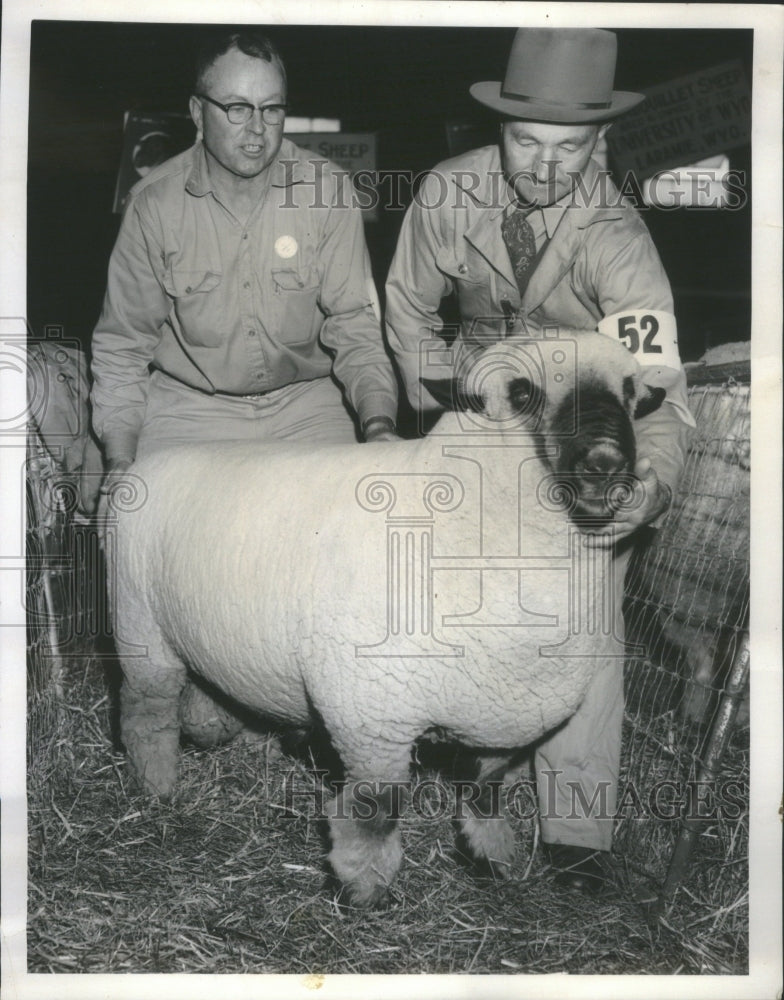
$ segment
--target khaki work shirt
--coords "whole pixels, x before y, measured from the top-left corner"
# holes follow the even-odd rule
[[[277,158],[271,165],[267,193],[244,224],[220,202],[211,184],[201,142],[152,171],[131,192],[110,262],[104,307],[93,336],[93,417],[108,457],[133,457],[144,414],[151,367],[205,393],[248,394],[266,392],[294,382],[336,375],[361,422],[378,415],[397,417],[396,379],[384,348],[361,214],[351,201],[352,186],[345,172],[284,140]]]

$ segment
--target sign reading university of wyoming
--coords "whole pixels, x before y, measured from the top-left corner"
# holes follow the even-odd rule
[[[616,173],[621,177],[632,172],[638,180],[644,180],[665,169],[690,164],[751,142],[751,94],[741,61],[734,60],[669,81],[645,90],[646,100],[635,109],[619,119],[607,134],[607,142]]]

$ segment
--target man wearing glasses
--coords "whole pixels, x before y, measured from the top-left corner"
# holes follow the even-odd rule
[[[350,182],[345,174],[283,138],[287,91],[285,68],[276,49],[265,36],[250,32],[218,35],[201,54],[190,112],[198,131],[196,145],[150,172],[131,192],[111,258],[104,307],[93,336],[93,419],[105,456],[104,490],[144,452],[189,441],[288,438],[329,441],[394,439],[397,396],[395,377],[383,346],[377,303],[359,210],[352,206]]]

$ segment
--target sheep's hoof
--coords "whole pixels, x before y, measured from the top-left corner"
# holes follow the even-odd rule
[[[483,881],[489,881],[498,882],[507,880],[511,875],[511,862],[478,855],[472,850],[470,845],[462,835],[458,835],[455,846],[455,857],[458,863],[468,871],[476,879]]]
[[[506,820],[502,819],[482,820],[471,817],[464,820],[457,841],[457,849],[460,855],[470,860],[476,873],[482,877],[504,880],[510,876],[515,852],[515,841],[514,832]]]
[[[510,877],[511,871],[511,866],[509,862],[504,862],[489,858],[479,858],[474,855],[471,859],[475,876],[481,879],[496,881],[505,881]]]
[[[170,802],[173,797],[177,785],[178,773],[178,761],[174,761],[170,767],[157,762],[150,762],[142,769],[132,767],[131,771],[136,789],[150,799],[158,800],[164,803]]]
[[[363,885],[342,885],[336,896],[336,900],[341,908],[346,908],[366,910],[383,910],[389,907],[391,900],[388,887],[382,884],[376,884],[371,886]]]
[[[175,784],[170,784],[160,785],[152,783],[145,779],[145,780],[138,783],[141,791],[148,799],[159,802],[163,804],[168,804],[173,800],[175,793]]]

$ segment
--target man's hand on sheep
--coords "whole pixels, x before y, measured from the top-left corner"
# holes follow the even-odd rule
[[[99,445],[93,436],[89,435],[85,444],[81,462],[74,471],[78,475],[79,497],[79,508],[83,514],[90,516],[94,513],[97,507],[100,488],[103,481],[104,469],[103,457]]]
[[[106,469],[104,477],[101,484],[100,491],[103,494],[111,494],[115,487],[122,482],[124,475],[131,466],[133,462],[129,459],[108,459],[106,465]]]
[[[601,528],[592,528],[585,541],[588,546],[607,548],[631,534],[639,528],[654,521],[669,507],[672,499],[672,491],[668,485],[659,479],[649,459],[643,458],[636,462],[634,472],[635,482],[631,496],[616,513],[613,520]]]
[[[380,441],[396,441],[402,439],[396,432],[395,423],[391,418],[384,416],[378,417],[372,417],[364,422],[362,429],[363,433],[364,441],[368,443]]]

